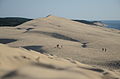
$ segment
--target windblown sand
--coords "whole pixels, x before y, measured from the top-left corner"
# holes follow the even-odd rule
[[[67,19],[59,17],[53,16],[48,16],[50,17],[40,18],[36,19],[25,23],[16,27],[0,27],[0,43],[4,44],[0,44],[0,73],[1,78],[6,79],[58,79],[119,79],[120,71],[119,73],[120,67],[120,32],[119,30],[104,28],[106,27],[99,27],[85,24],[77,22]],[[85,63],[83,64],[80,63]]]

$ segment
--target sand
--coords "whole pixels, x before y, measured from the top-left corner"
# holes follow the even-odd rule
[[[119,78],[120,72],[119,74],[120,68],[120,47],[120,31],[118,30],[105,28],[105,27],[94,26],[81,23],[73,21],[69,19],[64,18],[55,16],[50,16],[48,17],[40,18],[26,22],[16,27],[0,27],[0,43],[7,44],[5,45],[0,44],[0,60],[1,72],[1,77],[7,79],[18,79],[20,78],[25,79],[29,78],[33,79],[33,78],[37,79],[39,78],[44,79],[42,78],[49,79],[81,79],[110,79]],[[7,71],[14,72],[13,76],[7,77],[6,76],[6,72],[9,72]],[[84,48],[83,44],[87,44]],[[102,50],[102,49],[106,49],[107,50]],[[61,74],[62,75],[57,75],[57,74]],[[44,74],[48,74],[47,76]],[[43,59],[40,58],[43,57]],[[37,72],[39,73],[34,73]]]
[[[21,48],[12,48],[8,46],[1,44],[0,45],[0,78],[3,79],[114,79],[119,77],[119,76],[111,71],[105,70],[106,69],[102,69],[95,67],[94,67],[80,63],[77,61],[70,59],[66,59],[60,58],[56,56],[46,55],[33,51],[29,51]]]

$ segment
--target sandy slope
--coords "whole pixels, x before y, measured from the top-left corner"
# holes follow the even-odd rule
[[[88,65],[82,64],[77,61],[71,59],[67,59],[59,58],[55,56],[41,54],[37,52],[33,51],[28,51],[22,48],[12,48],[2,44],[0,44],[0,79],[118,79],[119,77],[119,75],[112,71],[109,71],[104,69],[93,67]]]
[[[71,20],[59,17],[53,16],[48,16],[50,17],[40,18],[36,19],[25,23],[21,25],[14,28],[6,27],[1,27],[0,30],[0,35],[1,41],[6,40],[5,42],[10,46],[15,47],[23,47],[27,49],[31,49],[42,53],[47,53],[56,55],[60,57],[69,58],[85,63],[93,65],[99,65],[97,66],[113,69],[119,69],[120,67],[120,52],[120,31],[118,30],[110,29],[102,27],[98,27],[85,24],[76,22]],[[82,43],[87,43],[87,47],[85,48],[82,47]],[[62,45],[62,48],[56,48],[57,44]],[[107,50],[106,52],[101,50],[103,49],[101,48],[106,48]]]
[[[0,43],[3,43],[8,45],[8,46],[0,44],[0,77],[4,79],[27,79],[25,78],[32,79],[119,79],[120,71],[120,31],[118,30],[101,27],[94,26],[76,22],[71,20],[59,17],[53,16],[48,16],[50,17],[40,18],[36,19],[25,23],[19,26],[15,27],[0,27]],[[87,47],[82,47],[83,43],[86,43]],[[107,48],[106,52],[101,50],[103,49],[101,48]],[[58,43],[60,46],[56,47]],[[33,51],[27,51],[29,50],[35,50]],[[86,63],[82,64],[78,62]],[[58,58],[58,57],[62,57],[63,58]],[[89,65],[85,65],[85,64],[89,64]],[[90,65],[94,65],[92,66],[88,66]],[[13,47],[15,48],[10,48]],[[43,53],[45,54],[40,54]]]

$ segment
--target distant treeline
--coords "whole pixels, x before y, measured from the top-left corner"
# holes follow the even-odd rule
[[[74,21],[83,23],[93,25],[101,26],[105,26],[105,24],[100,21],[93,21],[81,20],[72,20]],[[99,24],[98,25],[98,23],[99,23]]]
[[[3,18],[0,18],[0,27],[3,26],[12,26],[10,27],[14,26],[13,27],[21,24],[28,21],[33,20],[31,19],[26,18],[14,17],[7,17]]]

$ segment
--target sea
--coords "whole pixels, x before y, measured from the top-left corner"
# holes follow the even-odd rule
[[[120,30],[120,20],[101,20],[103,21],[100,21],[108,26],[104,26],[108,28],[112,28]]]

